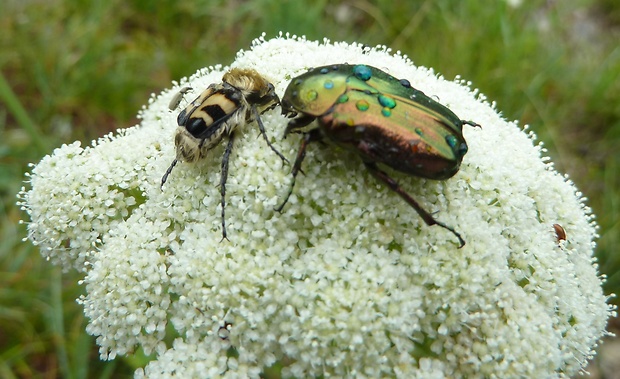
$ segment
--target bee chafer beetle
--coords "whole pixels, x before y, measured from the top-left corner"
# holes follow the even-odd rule
[[[256,121],[260,132],[267,144],[284,162],[288,162],[286,158],[272,146],[266,134],[260,115],[266,111],[274,108],[281,103],[272,84],[253,69],[244,69],[234,68],[223,75],[222,82],[212,84],[180,112],[177,118],[178,127],[174,139],[176,150],[176,156],[161,179],[161,188],[165,184],[171,172],[179,161],[193,163],[205,158],[210,150],[221,142],[224,138],[229,137],[222,161],[220,183],[222,231],[223,239],[227,239],[225,220],[225,203],[226,183],[228,175],[228,165],[237,129],[244,124]],[[171,106],[177,106],[181,99],[176,94],[171,101]],[[190,90],[189,86],[180,90],[181,96]]]
[[[281,211],[293,190],[296,176],[300,170],[307,146],[311,142],[325,139],[356,153],[362,160],[369,172],[404,199],[421,217],[427,225],[438,225],[452,232],[458,239],[461,248],[465,243],[464,239],[452,228],[437,220],[400,186],[381,166],[390,168],[408,175],[437,180],[445,180],[455,175],[468,148],[462,133],[462,125],[480,126],[474,122],[462,120],[449,109],[413,87],[407,79],[400,80],[377,68],[366,65],[337,64],[315,68],[291,80],[282,99],[282,113],[293,118],[289,122],[284,135],[295,132],[304,134],[292,170],[293,182],[283,202],[276,210]],[[309,130],[305,127],[317,119],[317,125]]]

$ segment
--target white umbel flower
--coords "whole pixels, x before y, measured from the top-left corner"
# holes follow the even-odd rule
[[[568,377],[583,368],[605,331],[606,320],[613,312],[602,291],[593,254],[596,226],[580,192],[541,155],[545,150],[533,143],[533,135],[503,119],[486,99],[461,81],[450,82],[384,47],[369,49],[357,44],[316,42],[286,35],[271,40],[257,39],[249,50],[240,52],[231,67],[252,68],[267,77],[281,96],[290,79],[312,67],[341,63],[363,63],[382,69],[434,97],[463,119],[476,121],[482,128],[463,127],[469,150],[457,175],[446,181],[434,181],[394,174],[404,188],[438,219],[460,232],[467,243],[461,250],[449,230],[426,226],[415,211],[366,172],[356,154],[312,143],[293,193],[282,214],[273,211],[290,187],[290,170],[262,140],[255,122],[241,127],[230,162],[226,215],[229,241],[221,241],[219,177],[224,145],[215,148],[208,158],[195,164],[179,163],[162,190],[159,181],[175,155],[173,139],[177,113],[168,109],[169,100],[185,85],[199,90],[219,81],[229,68],[217,66],[202,70],[153,98],[141,113],[142,124],[103,138],[83,149],[78,143],[61,147],[33,168],[28,189],[21,190],[21,205],[29,213],[28,236],[52,263],[85,272],[86,295],[80,300],[89,319],[88,332],[96,336],[102,358],[130,354],[140,346],[155,359],[136,373],[136,377],[257,377],[266,370],[281,370],[283,377],[397,377],[401,378],[540,377]],[[293,161],[300,137],[281,138],[287,122],[277,107],[261,117],[274,146]],[[565,228],[568,240],[558,242],[553,230],[555,222]]]

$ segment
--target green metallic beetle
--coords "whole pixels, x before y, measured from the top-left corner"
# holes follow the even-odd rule
[[[407,193],[379,165],[386,166],[409,175],[438,180],[445,180],[455,175],[468,148],[462,133],[462,126],[466,124],[479,127],[477,123],[462,120],[446,107],[411,86],[408,80],[400,80],[376,68],[365,65],[338,64],[315,68],[293,79],[288,86],[281,101],[282,113],[293,118],[287,125],[285,136],[292,132],[304,133],[292,171],[293,181],[283,203],[275,209],[281,211],[291,195],[309,143],[325,139],[359,154],[367,169],[414,208],[428,226],[438,225],[452,232],[458,238],[461,248],[465,243],[464,239],[452,228],[436,220]],[[318,119],[318,126],[309,130],[304,127]]]

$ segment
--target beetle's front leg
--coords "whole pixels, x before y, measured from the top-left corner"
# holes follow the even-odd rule
[[[178,162],[178,159],[175,158],[172,162],[168,169],[166,171],[161,180],[160,188],[163,189],[163,187],[166,182],[169,175]]]
[[[258,124],[260,133],[263,137],[270,149],[280,157],[284,163],[288,164],[289,163],[287,159],[270,143],[269,139],[266,134],[264,126],[261,119],[260,114],[256,107],[252,105],[251,109],[252,115]]]
[[[260,113],[262,114],[270,110],[274,109],[281,104],[280,98],[278,96],[275,92],[273,85],[270,82],[268,86],[268,91],[269,95],[264,96],[260,101],[257,101],[256,105],[261,107],[266,106]]]
[[[293,119],[289,121],[285,130],[283,138],[287,137],[289,133],[293,133],[297,132],[298,129],[302,129],[316,119],[314,116],[303,115],[303,116],[298,117]]]
[[[226,202],[225,198],[226,192],[226,184],[228,176],[229,161],[233,146],[234,142],[235,135],[234,131],[230,133],[229,138],[222,161],[221,166],[220,188],[221,200],[221,212],[222,234],[222,239],[220,242],[224,240],[224,239],[228,240],[227,235],[225,221],[225,208]]]
[[[314,129],[304,134],[304,135],[301,141],[300,146],[298,150],[296,159],[291,172],[293,177],[291,185],[289,190],[284,200],[278,207],[274,208],[277,212],[281,212],[288,200],[293,191],[296,180],[296,177],[301,170],[301,165],[305,157],[308,144],[314,141],[318,141],[322,139],[322,136],[319,129]]]
[[[412,206],[428,226],[437,225],[442,227],[453,233],[458,239],[460,244],[459,248],[464,247],[465,242],[459,233],[452,228],[434,219],[432,215],[421,207],[416,200],[412,198],[409,194],[402,189],[398,183],[385,172],[378,168],[375,162],[364,162],[366,167],[372,175],[387,184],[390,189],[399,195],[411,206]]]

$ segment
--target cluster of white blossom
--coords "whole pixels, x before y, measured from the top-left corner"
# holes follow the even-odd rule
[[[229,241],[222,240],[219,179],[224,146],[216,147],[208,158],[195,164],[179,163],[162,190],[160,180],[175,155],[173,138],[177,114],[167,109],[170,100],[180,88],[188,85],[199,91],[220,80],[227,67],[206,68],[150,100],[139,125],[105,137],[82,149],[78,143],[61,147],[34,167],[19,202],[29,215],[28,236],[53,263],[85,272],[86,295],[80,300],[89,319],[88,332],[96,336],[103,359],[130,354],[139,347],[154,357],[135,377],[257,377],[263,372],[280,371],[285,377],[503,377],[568,377],[583,368],[605,331],[606,319],[613,313],[604,296],[593,255],[596,226],[580,192],[543,157],[544,149],[534,144],[532,134],[503,119],[487,100],[461,80],[450,82],[385,47],[365,48],[357,44],[318,42],[288,36],[254,41],[250,50],[240,52],[231,67],[253,68],[270,80],[281,96],[288,82],[311,67],[341,63],[365,63],[384,70],[433,96],[463,119],[478,122],[482,128],[463,127],[469,150],[458,173],[447,181],[434,181],[394,174],[404,188],[438,219],[460,232],[467,243],[461,250],[449,230],[427,226],[403,200],[368,174],[355,154],[319,144],[311,144],[291,199],[281,214],[274,211],[291,185],[290,169],[263,142],[254,122],[242,127],[230,160],[226,214]],[[299,135],[281,139],[287,121],[276,107],[261,117],[272,144],[292,161],[299,145]],[[567,240],[558,242],[552,226],[557,222],[567,231]]]

